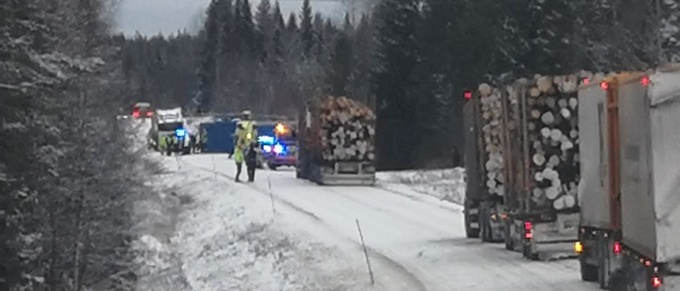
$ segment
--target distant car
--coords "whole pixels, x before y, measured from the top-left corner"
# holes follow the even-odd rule
[[[133,106],[132,117],[136,119],[143,118],[149,118],[153,117],[153,110],[150,103],[142,102],[138,102]]]

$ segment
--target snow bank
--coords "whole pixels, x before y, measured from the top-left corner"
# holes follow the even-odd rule
[[[419,193],[432,196],[442,200],[462,205],[465,193],[465,170],[462,168],[456,168],[454,169],[432,170],[406,171],[378,172],[377,176],[379,183],[382,187],[390,188],[397,185],[403,185]]]
[[[338,249],[328,247],[314,240],[312,236],[291,226],[297,220],[273,215],[269,201],[249,188],[229,183],[225,184],[223,179],[216,179],[213,175],[184,166],[181,184],[188,184],[182,192],[190,193],[193,200],[191,207],[182,214],[173,243],[177,246],[183,263],[182,268],[189,284],[193,290],[353,290],[365,290],[365,274],[361,273],[361,283],[357,282],[357,273],[351,268],[347,268],[346,257]]]

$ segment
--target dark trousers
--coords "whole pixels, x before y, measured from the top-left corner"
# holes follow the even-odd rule
[[[240,178],[239,178],[242,171],[242,165],[244,164],[240,163],[236,163],[237,172],[236,175],[235,179],[237,183],[238,182],[240,181]]]
[[[250,182],[254,182],[255,173],[256,167],[255,165],[248,165],[247,168],[248,181]]]
[[[246,161],[247,171],[248,177],[248,181],[250,182],[254,182],[255,172],[257,166],[257,162],[255,158],[251,157],[248,157]]]

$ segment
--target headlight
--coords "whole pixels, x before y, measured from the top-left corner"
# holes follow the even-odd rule
[[[270,152],[272,151],[272,147],[269,145],[265,145],[264,144],[263,149],[265,152]]]

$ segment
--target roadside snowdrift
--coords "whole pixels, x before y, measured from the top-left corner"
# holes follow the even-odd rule
[[[435,197],[441,200],[463,205],[463,201],[466,186],[465,181],[465,170],[461,168],[454,169],[432,170],[408,171],[378,172],[377,176],[380,186],[387,189],[398,190],[404,186],[416,192]]]
[[[192,289],[209,291],[216,290],[311,290],[365,290],[369,288],[360,252],[352,249],[353,254],[348,256],[342,247],[328,247],[326,243],[318,240],[317,236],[325,234],[307,232],[308,225],[302,226],[299,217],[292,217],[281,212],[273,213],[270,200],[246,186],[234,184],[212,174],[199,170],[177,159],[175,184],[191,184],[177,195],[193,199],[179,217],[176,235],[172,240],[183,262],[182,269]],[[382,290],[379,285],[369,289]]]

